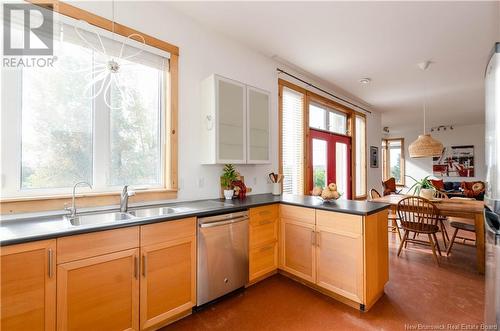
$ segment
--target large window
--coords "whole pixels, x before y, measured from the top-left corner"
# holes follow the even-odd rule
[[[281,96],[282,118],[282,125],[281,138],[282,144],[281,148],[282,152],[282,167],[284,176],[283,187],[283,192],[291,194],[303,194],[304,190],[304,117],[304,94],[295,91],[283,86]]]
[[[57,22],[54,49],[57,60],[53,66],[2,69],[2,198],[11,197],[48,195],[69,193],[74,183],[84,180],[93,185],[93,192],[115,191],[127,183],[137,188],[165,188],[165,163],[168,149],[164,148],[166,133],[167,86],[169,82],[169,53],[119,36],[98,28],[78,25],[77,21],[61,16],[61,21]],[[111,72],[108,67],[110,58],[119,62],[119,72]]]
[[[405,172],[404,149],[404,138],[392,138],[390,139],[383,139],[382,143],[383,177],[384,181],[394,176],[397,185],[405,186]]]

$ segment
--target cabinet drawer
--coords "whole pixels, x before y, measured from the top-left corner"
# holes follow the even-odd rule
[[[265,274],[273,271],[277,269],[277,259],[278,255],[277,248],[277,242],[269,244],[251,249],[249,253],[249,282]]]
[[[325,227],[335,229],[336,231],[345,232],[356,234],[362,234],[363,230],[362,221],[363,217],[349,214],[317,210],[316,215],[316,225],[320,227]]]
[[[196,235],[196,217],[182,219],[141,226],[141,246],[145,246],[169,241]]]
[[[288,205],[280,205],[280,214],[281,218],[296,221],[309,224],[315,224],[315,209]]]
[[[57,264],[96,256],[128,249],[139,247],[139,227],[131,227],[113,230],[85,234],[66,237],[57,239]]]
[[[279,214],[279,207],[278,203],[273,205],[269,205],[260,207],[251,208],[249,209],[250,223],[255,222],[253,223],[257,223],[261,221],[274,220],[278,218]]]

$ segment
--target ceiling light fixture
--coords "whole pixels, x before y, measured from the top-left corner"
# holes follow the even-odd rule
[[[430,134],[426,134],[426,109],[425,88],[424,90],[423,111],[424,123],[424,127],[423,134],[418,136],[417,140],[416,140],[409,145],[409,153],[410,157],[415,158],[433,157],[437,157],[442,155],[443,148],[443,144],[433,138]],[[423,72],[427,71],[431,63],[430,61],[424,61],[426,62],[419,63],[418,66]]]
[[[138,42],[139,44],[146,45],[145,38],[141,35],[137,33],[133,33],[125,37],[119,48],[119,52],[115,53],[107,51],[100,34],[97,32],[90,32],[91,38],[86,37],[84,34],[92,30],[90,23],[84,20],[79,20],[79,24],[74,27],[76,33],[85,44],[96,53],[94,61],[96,62],[96,70],[88,77],[88,81],[85,87],[86,95],[93,99],[97,98],[99,95],[103,95],[104,103],[111,109],[120,109],[124,106],[134,106],[135,102],[134,98],[130,91],[123,86],[120,77],[125,67],[130,66],[129,62],[131,58],[136,57],[142,53],[142,49],[132,47],[134,53],[126,55],[126,48],[131,47],[130,42]],[[111,4],[112,8],[111,31],[111,36],[112,42],[118,42],[114,40],[116,35],[115,28],[115,0],[112,0]],[[113,104],[111,96],[111,90],[116,91],[120,101],[117,106]],[[97,39],[97,45],[94,44]]]
[[[370,83],[371,81],[371,79],[369,78],[363,78],[359,80],[359,83],[364,84],[365,84],[365,85]]]

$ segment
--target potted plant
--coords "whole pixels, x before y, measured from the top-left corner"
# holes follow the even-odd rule
[[[415,185],[414,183],[410,188],[408,192],[411,192],[413,189],[413,194],[429,200],[431,200],[434,196],[435,192],[435,188],[430,180],[428,179],[430,176],[425,177],[419,181],[412,177],[412,176],[406,175],[415,181]]]
[[[232,164],[226,164],[223,169],[223,173],[221,179],[221,183],[223,187],[224,191],[224,197],[228,200],[232,199],[234,192],[233,185],[233,181],[237,180],[237,174],[236,170]]]

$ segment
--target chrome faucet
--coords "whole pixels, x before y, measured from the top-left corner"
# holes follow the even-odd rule
[[[69,212],[70,213],[68,216],[70,220],[74,220],[76,217],[77,210],[76,208],[75,201],[75,197],[76,189],[78,186],[85,185],[92,189],[92,185],[87,182],[83,181],[82,181],[74,184],[72,192],[72,206],[70,207],[65,206],[65,210]]]
[[[124,213],[128,211],[128,198],[135,195],[135,191],[128,191],[128,185],[125,185],[120,196],[120,212],[124,212]]]

